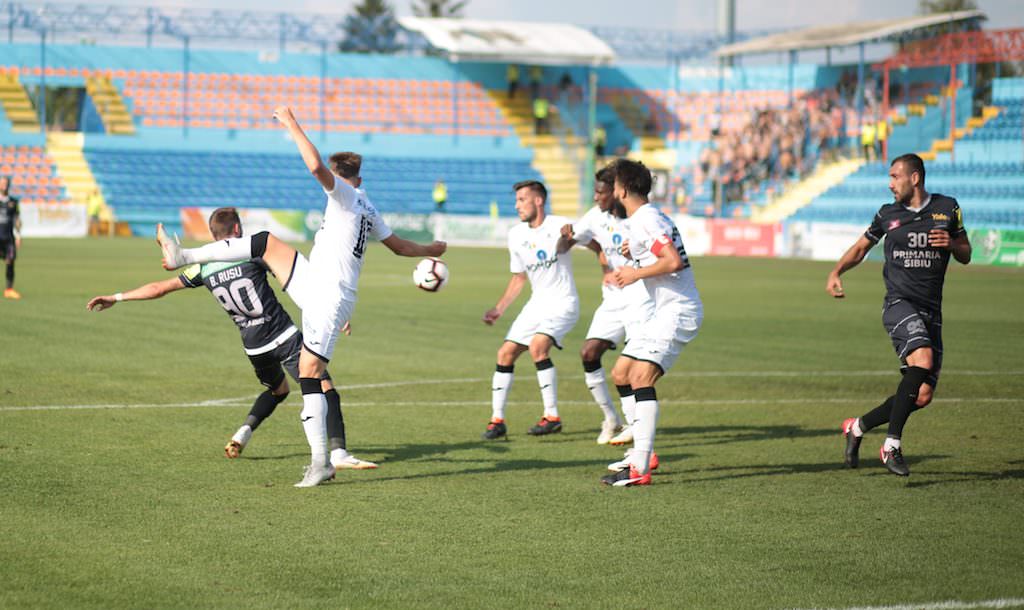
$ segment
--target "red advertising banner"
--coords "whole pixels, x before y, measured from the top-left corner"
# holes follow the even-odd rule
[[[714,219],[709,221],[711,236],[711,245],[709,254],[725,256],[760,256],[769,257],[778,255],[777,243],[781,237],[781,224],[757,224],[744,220]]]

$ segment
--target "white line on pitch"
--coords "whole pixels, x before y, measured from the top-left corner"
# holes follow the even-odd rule
[[[862,606],[842,608],[832,608],[827,610],[962,610],[1011,608],[1024,606],[1024,598],[1005,598],[972,602],[966,602],[954,600],[939,602],[933,602],[879,606]]]
[[[250,401],[246,399],[222,399],[197,402],[186,402],[155,404],[109,404],[87,405],[48,405],[0,407],[0,412],[121,409],[199,408],[238,407],[250,405]],[[660,399],[659,403],[664,406],[764,405],[869,403],[878,397],[873,397],[825,398],[730,399],[684,400]],[[490,406],[490,401],[476,401],[343,401],[342,407],[431,406]],[[933,399],[933,403],[1016,403],[1022,400],[1018,398],[970,397],[972,398],[945,397]],[[561,400],[560,405],[590,405],[593,401],[579,400]],[[536,401],[510,401],[508,405],[535,405]]]

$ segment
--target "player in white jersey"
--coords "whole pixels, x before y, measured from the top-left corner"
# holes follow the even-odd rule
[[[588,246],[597,253],[603,271],[602,302],[595,312],[580,353],[585,374],[585,383],[604,415],[597,443],[619,445],[632,442],[633,402],[628,387],[620,388],[626,424],[624,428],[609,393],[601,360],[604,353],[629,340],[635,333],[640,324],[653,314],[653,305],[641,280],[622,289],[613,283],[613,270],[631,262],[619,252],[624,238],[623,219],[616,214],[621,205],[614,197],[614,174],[609,166],[596,172],[593,198],[596,204],[576,223],[563,227],[561,234],[577,243]]]
[[[561,432],[562,424],[557,407],[557,375],[549,354],[553,346],[561,349],[561,342],[579,318],[579,304],[573,274],[568,241],[560,235],[561,228],[569,221],[562,217],[545,215],[547,191],[542,182],[524,181],[514,185],[517,213],[523,222],[510,230],[508,236],[511,277],[505,291],[495,306],[483,315],[484,324],[493,325],[516,299],[528,281],[532,285],[531,297],[511,326],[497,353],[497,363],[492,384],[492,417],[482,438],[490,440],[506,437],[505,409],[513,378],[514,362],[528,349],[536,367],[544,411],[541,420],[527,432],[532,435],[543,435]]]
[[[654,304],[654,315],[644,322],[621,354],[612,371],[613,382],[620,386],[629,386],[635,400],[634,446],[624,461],[609,466],[617,471],[603,478],[603,482],[616,486],[647,485],[651,482],[650,472],[658,410],[658,404],[654,385],[672,366],[683,348],[696,337],[703,318],[703,308],[689,261],[678,230],[672,221],[647,200],[652,181],[651,173],[642,163],[620,158],[611,165],[615,174],[614,192],[626,211],[628,252],[635,264],[621,267],[614,271],[615,283],[622,288],[642,280]]]
[[[311,487],[334,477],[334,468],[329,461],[326,422],[327,403],[319,381],[333,352],[338,334],[349,320],[354,309],[357,286],[369,237],[375,237],[396,254],[409,257],[440,256],[447,250],[444,242],[422,245],[395,236],[360,187],[361,156],[350,152],[336,153],[329,158],[329,169],[288,108],[283,106],[274,110],[274,117],[288,130],[309,170],[324,190],[327,200],[323,219],[308,260],[292,248],[267,232],[258,233],[249,238],[223,240],[192,249],[183,249],[158,227],[158,240],[163,251],[165,268],[174,269],[189,264],[262,258],[303,312],[302,321],[304,342],[299,362],[300,385],[304,406],[300,416],[312,453],[311,463],[298,487]]]

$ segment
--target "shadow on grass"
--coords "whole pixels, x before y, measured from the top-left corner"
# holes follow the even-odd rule
[[[720,426],[697,426],[669,427],[657,430],[658,439],[670,439],[681,440],[684,445],[691,446],[713,445],[752,441],[773,440],[793,440],[833,436],[840,437],[836,429],[807,429],[794,425],[745,426],[722,425]]]
[[[916,489],[942,485],[966,483],[993,482],[1024,479],[1024,469],[1010,469],[1006,470],[986,472],[982,471],[940,472],[922,472],[913,470],[909,481],[905,487]],[[915,476],[939,477],[932,480],[915,480]]]

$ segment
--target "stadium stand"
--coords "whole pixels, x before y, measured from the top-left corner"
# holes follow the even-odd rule
[[[1024,101],[1024,79],[995,79],[993,86],[993,103],[999,110],[998,115],[957,142],[953,156],[947,153],[926,165],[928,190],[953,196],[963,204],[968,224],[997,228],[1016,228],[1024,224],[1024,162],[1010,159],[1020,159],[1024,146]],[[794,215],[793,220],[815,220],[835,222],[866,223],[881,204],[892,200],[887,188],[888,166],[883,163],[868,164]],[[894,150],[890,154],[916,151]]]
[[[62,182],[55,170],[53,162],[42,146],[20,145],[0,146],[0,174],[13,177],[11,194],[21,199],[23,203],[59,203],[67,200],[66,192]]]
[[[178,208],[185,206],[233,206],[276,209],[321,210],[324,196],[312,180],[298,155],[293,152],[269,153],[86,149],[85,155],[108,204],[114,209],[119,220],[129,223],[136,234],[151,234],[156,223],[161,222],[172,228],[179,224]],[[365,157],[362,173],[366,187],[376,206],[384,213],[431,213],[435,209],[430,193],[436,180],[443,176],[448,186],[448,200],[445,211],[450,213],[479,214],[489,210],[489,202],[495,201],[507,216],[514,213],[509,186],[522,179],[540,179],[528,160]]]

